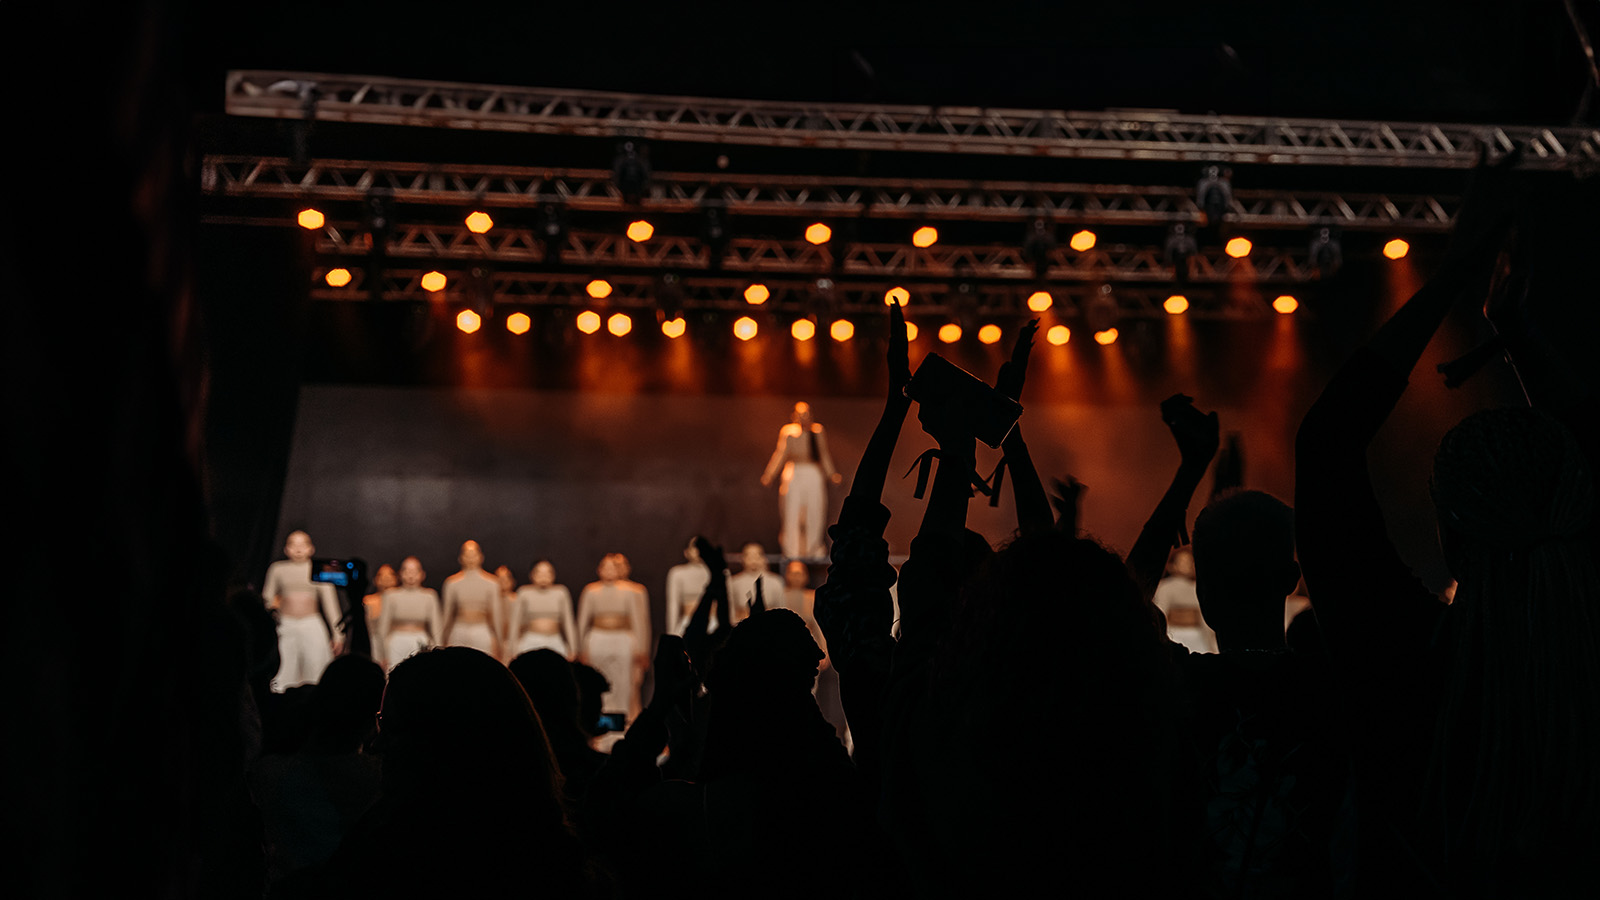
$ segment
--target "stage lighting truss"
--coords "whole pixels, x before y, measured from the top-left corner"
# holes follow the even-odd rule
[[[251,70],[228,73],[225,106],[229,115],[581,136],[801,148],[1254,164],[1471,168],[1482,144],[1500,153],[1527,144],[1523,167],[1551,169],[1600,162],[1600,127],[1560,127],[1271,118],[1136,111],[1083,112],[859,104],[831,104],[659,96],[580,90],[467,84],[390,78]],[[299,95],[272,91],[272,85],[287,81],[307,85],[317,98],[310,109]]]
[[[1176,275],[1161,246],[1103,244],[1081,253],[1058,247],[1049,253],[1042,275],[1022,247],[940,244],[920,249],[903,244],[849,244],[836,259],[832,250],[798,239],[736,238],[728,241],[721,256],[714,260],[707,245],[695,238],[659,234],[647,244],[638,244],[619,234],[570,231],[559,261],[564,266],[616,270],[624,268],[710,270],[763,276],[832,273],[845,277],[891,278],[896,276],[954,278],[960,273],[979,279],[1075,281],[1088,280],[1171,282]],[[531,229],[503,227],[481,236],[455,224],[403,224],[396,227],[385,249],[390,260],[457,260],[540,266],[551,263],[546,246]],[[1290,248],[1256,246],[1248,258],[1232,258],[1219,246],[1202,247],[1183,261],[1186,282],[1303,282],[1314,277],[1305,245]],[[317,251],[329,256],[366,255],[371,247],[368,236],[352,223],[349,229],[330,224],[318,237]]]
[[[715,211],[719,215],[790,216],[814,221],[861,218],[954,221],[1052,221],[1072,226],[1197,224],[1203,216],[1194,189],[1175,185],[1115,185],[759,175],[656,173],[639,211],[653,215]],[[296,168],[287,159],[237,155],[210,155],[203,159],[202,184],[209,195],[246,198],[303,198],[314,202],[361,201],[377,187],[393,202],[460,207],[469,204],[489,210],[557,206],[570,211],[619,211],[629,209],[610,171],[321,160]],[[1253,231],[1276,229],[1304,230],[1332,223],[1346,230],[1383,230],[1408,233],[1447,232],[1459,207],[1459,197],[1303,190],[1241,190],[1232,190],[1226,217],[1234,228]],[[797,238],[804,238],[805,222],[795,227]]]
[[[811,314],[818,301],[816,278],[766,278],[771,298],[758,309],[744,299],[747,279],[710,275],[680,278],[676,306],[684,312],[706,312],[755,316],[758,321],[788,322],[795,316]],[[1027,298],[1037,289],[1030,285],[966,280],[972,293],[960,296],[953,281],[904,282],[913,295],[906,317],[925,323],[956,318],[970,307],[981,308],[986,319],[1002,320],[1012,316],[1019,322],[1039,315],[1028,310]],[[596,302],[586,290],[591,277],[584,274],[497,270],[487,275],[497,308],[539,308],[592,309]],[[1271,302],[1286,290],[1266,285],[1246,291],[1220,284],[1185,289],[1190,304],[1184,315],[1190,319],[1231,320],[1267,319],[1276,315]],[[310,294],[317,300],[362,300],[375,295],[387,301],[424,303],[434,297],[420,285],[425,268],[384,270],[374,292],[367,272],[355,271],[351,282],[338,289],[327,287],[318,269]],[[884,293],[901,282],[865,279],[831,284],[832,314],[871,324],[882,317]],[[644,273],[611,276],[612,291],[602,303],[610,311],[628,311],[648,319],[659,307],[659,276]],[[1155,284],[1118,284],[1109,296],[1116,301],[1118,319],[1155,319],[1169,316],[1163,305],[1172,294],[1170,286]],[[1051,318],[1079,324],[1091,301],[1107,296],[1099,283],[1052,286]]]

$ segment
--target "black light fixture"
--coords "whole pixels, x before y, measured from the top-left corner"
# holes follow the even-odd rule
[[[373,300],[382,300],[382,274],[385,267],[387,244],[395,225],[392,190],[386,187],[375,187],[368,191],[363,200],[363,223],[369,235],[369,251],[367,261],[366,282],[369,298]]]
[[[685,292],[681,275],[672,271],[664,271],[656,276],[654,287],[658,321],[664,322],[681,317]]]
[[[1169,229],[1164,248],[1164,260],[1174,268],[1175,279],[1180,282],[1187,281],[1189,270],[1188,260],[1198,253],[1198,244],[1194,236],[1192,227],[1186,223],[1176,223]]]
[[[1214,227],[1220,224],[1226,217],[1232,205],[1233,199],[1231,183],[1231,172],[1218,165],[1209,165],[1204,168],[1196,189],[1196,203],[1206,216],[1205,225]]]
[[[652,172],[649,162],[648,147],[642,140],[630,139],[619,144],[612,166],[614,184],[622,195],[624,203],[631,206],[639,203],[648,187]]]
[[[701,211],[702,221],[702,237],[708,249],[708,263],[710,269],[719,270],[726,252],[730,236],[726,204],[720,201],[711,201],[704,204]]]
[[[558,263],[567,244],[568,227],[566,212],[563,206],[557,203],[547,203],[539,210],[536,229],[539,238],[543,244],[545,263]]]
[[[1035,278],[1042,280],[1047,273],[1053,254],[1057,247],[1057,241],[1050,224],[1042,217],[1033,220],[1030,224],[1022,245],[1022,256],[1033,265]]]
[[[1330,277],[1336,273],[1343,264],[1342,247],[1338,232],[1332,226],[1320,226],[1314,232],[1310,242],[1308,255],[1311,268],[1318,279]]]

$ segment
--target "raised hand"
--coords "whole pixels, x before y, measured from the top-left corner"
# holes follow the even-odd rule
[[[1051,497],[1051,501],[1057,512],[1057,527],[1069,535],[1076,536],[1081,498],[1088,488],[1069,474],[1064,481],[1058,478],[1053,480],[1055,494]]]
[[[1175,394],[1161,403],[1161,415],[1178,444],[1183,467],[1205,469],[1216,454],[1220,441],[1220,428],[1216,412],[1204,414],[1194,407],[1192,398],[1182,394]]]
[[[721,548],[714,545],[707,539],[701,536],[696,536],[694,542],[702,562],[707,565],[714,577],[726,571],[727,565]]]
[[[887,359],[890,377],[889,390],[891,396],[899,396],[911,379],[909,363],[909,348],[903,311],[899,303],[892,303],[889,307],[890,323]]]
[[[1026,323],[1020,330],[1010,359],[1000,367],[995,387],[1001,393],[1013,400],[1019,400],[1025,379],[1026,371],[1032,348],[1039,327],[1039,319],[1035,318]]]

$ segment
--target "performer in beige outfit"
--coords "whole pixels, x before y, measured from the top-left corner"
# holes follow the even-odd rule
[[[781,518],[780,545],[785,558],[823,559],[827,556],[823,543],[827,519],[825,481],[841,482],[830,455],[823,426],[812,421],[810,407],[806,402],[795,404],[791,423],[781,429],[776,448],[760,481],[766,487],[781,473],[780,500]]]
[[[550,561],[542,560],[535,564],[530,573],[531,584],[518,589],[512,604],[507,642],[514,656],[540,649],[552,649],[571,659],[575,654],[578,646],[572,599],[566,586],[555,584],[555,571]]]
[[[622,554],[608,554],[598,566],[599,580],[586,586],[579,596],[577,626],[582,649],[580,659],[599,670],[612,685],[602,698],[602,712],[624,713],[630,721],[641,708],[639,689],[650,649],[651,627],[647,593],[639,584],[626,580],[627,563]]]
[[[711,576],[709,569],[702,560],[692,537],[684,551],[685,562],[668,569],[665,600],[668,632],[682,637],[690,619],[703,596]],[[716,631],[717,619],[713,617],[708,620],[707,632]]]
[[[769,569],[764,547],[757,543],[748,543],[743,547],[741,557],[743,570],[728,577],[728,592],[731,621],[737,623],[748,617],[758,581],[761,585],[763,601],[767,609],[783,606],[784,580]]]
[[[446,579],[443,586],[444,625],[442,643],[447,646],[469,646],[500,658],[500,636],[502,629],[499,618],[501,603],[499,582],[483,569],[484,554],[477,542],[469,540],[462,545],[458,559],[462,569]]]
[[[380,660],[388,670],[418,651],[437,644],[442,631],[442,618],[438,594],[434,590],[422,586],[426,573],[417,557],[408,557],[402,562],[399,574],[400,587],[385,591],[376,633],[383,652]]]
[[[338,600],[333,585],[311,581],[311,561],[315,548],[307,532],[295,531],[288,536],[284,550],[288,559],[274,562],[267,570],[262,593],[269,608],[277,611],[280,668],[271,685],[273,691],[280,692],[304,684],[315,684],[328,664],[343,647],[337,630],[342,618]]]

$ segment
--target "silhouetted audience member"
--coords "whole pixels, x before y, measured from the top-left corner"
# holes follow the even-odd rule
[[[385,681],[382,667],[363,656],[347,656],[334,659],[312,690],[309,733],[301,749],[290,755],[267,755],[258,762],[251,777],[252,791],[262,814],[268,845],[268,873],[274,881],[302,868],[328,859],[350,828],[378,796],[380,768],[377,758],[363,751],[374,730]]]
[[[374,749],[382,757],[382,786],[378,800],[359,821],[329,861],[279,882],[279,897],[384,897],[499,896],[537,891],[548,896],[590,897],[597,885],[563,811],[559,775],[545,734],[526,694],[504,664],[473,648],[448,647],[423,651],[394,667],[385,692]]]
[[[563,789],[568,808],[580,825],[582,802],[593,778],[605,764],[606,755],[591,748],[589,735],[581,726],[579,720],[579,693],[572,666],[564,656],[554,650],[542,649],[519,654],[508,666],[527,693],[543,725],[563,779]]]
[[[603,733],[599,728],[603,707],[603,696],[611,689],[610,683],[598,669],[581,662],[572,662],[571,667],[578,691],[578,721],[580,726],[591,738]]]
[[[1195,519],[1193,544],[1196,591],[1202,614],[1215,630],[1220,653],[1200,654],[1173,643],[1185,677],[1206,801],[1203,892],[1215,897],[1332,897],[1349,860],[1334,860],[1332,846],[1348,784],[1349,759],[1340,734],[1336,698],[1320,659],[1307,659],[1289,648],[1283,628],[1283,600],[1301,577],[1294,556],[1293,512],[1282,502],[1262,492],[1244,490],[1214,501]]]

